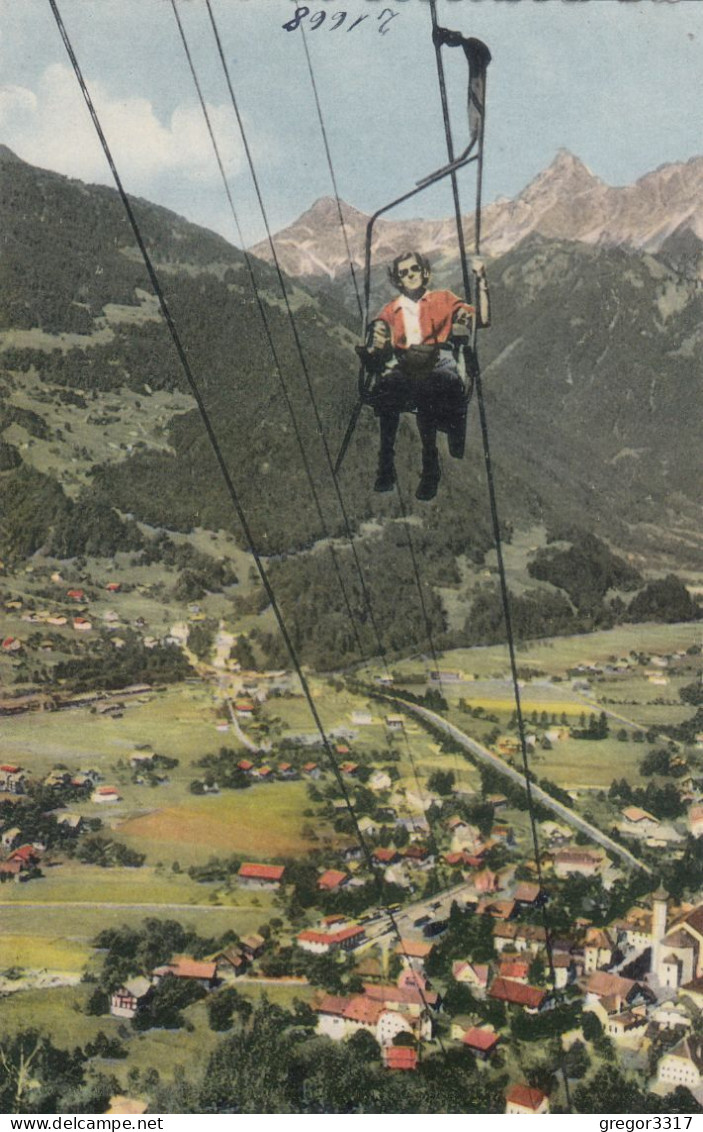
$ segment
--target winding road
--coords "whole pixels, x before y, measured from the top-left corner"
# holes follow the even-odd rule
[[[524,789],[526,782],[524,775],[506,763],[499,757],[438,714],[422,706],[377,693],[381,697],[394,705],[399,709],[435,726],[456,742],[465,750]],[[584,833],[595,842],[631,866],[651,874],[652,870],[635,857],[630,851],[534,783],[530,783],[531,793],[534,798],[576,829]]]

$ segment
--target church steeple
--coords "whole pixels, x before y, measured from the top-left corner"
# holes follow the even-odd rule
[[[669,895],[660,881],[659,886],[652,894],[651,962],[650,971],[657,979],[662,939],[666,934],[667,910],[667,903]]]

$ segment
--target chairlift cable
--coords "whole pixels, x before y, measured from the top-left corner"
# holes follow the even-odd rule
[[[286,407],[289,414],[323,535],[328,541],[328,547],[359,654],[363,661],[367,660],[356,620],[341,570],[340,563],[332,541],[308,458],[297,418],[285,380],[273,337],[269,321],[254,272],[251,255],[247,250],[227,175],[225,171],[219,148],[186,35],[175,0],[171,0],[171,5],[205,121],[244,257],[248,273]]]
[[[239,108],[216,19],[212,7],[211,0],[205,0],[220,60],[240,133],[266,232],[268,242],[307,389],[341,515],[355,564],[367,611],[381,656],[384,651],[378,626],[358,553],[347,510],[341,491],[317,403],[305,355],[300,338],[279,259],[273,239],[267,213],[246,131]]]
[[[343,236],[351,279],[353,284],[360,315],[364,317],[362,300],[343,214],[334,166],[316,80],[302,21],[299,26],[303,41],[308,73],[313,91],[319,125],[323,140],[327,163],[336,203],[339,222]],[[421,611],[435,668],[439,674],[439,665],[433,638],[431,623],[425,602],[419,568],[415,552],[407,514],[400,485],[396,484],[406,540],[410,555],[418,592]],[[403,731],[408,757],[411,764],[420,800],[424,808],[425,799],[409,739],[405,731]],[[436,837],[428,818],[432,845],[436,861],[438,857],[438,847]],[[381,658],[386,674],[390,675],[384,653],[381,651]]]
[[[350,272],[360,316],[363,320],[363,308],[361,296],[350,246],[347,229],[343,214],[326,128],[306,37],[302,20],[300,28],[315,103],[329,171],[333,187],[339,220],[348,259]]]
[[[370,876],[374,879],[379,893],[379,904],[383,907],[406,961],[410,963],[393,909],[384,905],[382,897],[382,879],[374,868],[370,850],[361,830],[347,789],[313,698],[311,689],[284,619],[263,561],[220,446],[196,379],[130,201],[123,185],[110,148],[56,0],[49,0],[49,4],[113,178],[151,283],[187,382],[194,398],[219,468],[283,638],[337,784],[353,823],[356,839],[364,856]],[[418,990],[428,1016],[430,1007],[422,989],[418,984]],[[439,1034],[438,1043],[446,1055],[445,1047]]]
[[[471,352],[471,359],[478,407],[491,516],[498,567],[502,602],[522,759],[526,798],[529,816],[537,881],[541,893],[543,882],[539,839],[528,757],[525,725],[520,692],[508,586],[502,546],[502,538],[491,452],[487,416],[481,375],[476,346],[476,332],[478,320],[475,316]],[[448,154],[450,164],[454,161],[453,141],[446,97],[446,89],[436,9],[436,0],[429,0]],[[483,154],[486,108],[485,103],[481,109],[478,144],[478,171],[476,197],[475,252],[480,253],[480,222]],[[550,922],[546,904],[543,900],[541,909],[550,978],[553,990],[557,990]],[[463,277],[466,285],[468,278],[468,268],[462,230],[456,174],[451,172]],[[567,1106],[571,1110],[571,1101],[568,1079],[562,1057],[561,1070]]]

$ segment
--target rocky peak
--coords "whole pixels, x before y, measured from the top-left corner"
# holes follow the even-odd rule
[[[604,184],[595,176],[581,160],[565,148],[560,148],[553,161],[530,182],[518,197],[523,200],[533,200],[540,195],[547,194],[551,196],[567,193],[571,196],[589,191]]]

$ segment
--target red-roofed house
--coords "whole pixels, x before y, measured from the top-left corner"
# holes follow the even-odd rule
[[[389,865],[398,860],[398,854],[396,849],[379,847],[374,849],[372,855],[374,861],[384,865]]]
[[[374,1001],[366,995],[360,994],[349,997],[329,995],[324,995],[314,1008],[318,1016],[317,1032],[336,1040],[342,1040],[363,1029],[371,1033],[382,1047],[392,1046],[394,1038],[401,1032],[414,1034],[421,1028],[423,1037],[431,1037],[431,1025],[398,1011],[386,1008],[382,1002]]]
[[[483,894],[496,892],[499,886],[497,874],[491,870],[486,868],[475,875],[473,882],[478,893]]]
[[[542,902],[543,898],[543,894],[539,884],[528,882],[521,882],[516,887],[514,894],[514,900],[519,904],[527,906],[534,906]]]
[[[284,866],[255,863],[243,863],[240,868],[238,874],[239,883],[247,887],[262,888],[269,888],[276,887],[282,882],[285,870]]]
[[[528,980],[529,961],[522,959],[504,959],[499,963],[498,976],[526,984]]]
[[[91,802],[99,804],[106,804],[115,803],[121,800],[121,796],[117,788],[113,786],[98,786],[91,795]]]
[[[547,1007],[549,1000],[546,991],[499,976],[494,981],[489,992],[489,997],[515,1005],[523,1007],[527,1013],[538,1013]]]
[[[187,956],[178,956],[169,963],[155,968],[151,973],[156,982],[169,975],[176,978],[193,980],[210,991],[217,983],[217,961],[199,961]]]
[[[483,964],[473,963],[467,960],[455,960],[452,964],[452,977],[458,982],[472,987],[481,991],[485,991],[488,982],[489,970],[488,964]]]
[[[522,1083],[511,1085],[506,1094],[506,1114],[548,1114],[550,1110],[548,1096],[538,1089]]]
[[[25,844],[12,851],[7,859],[11,862],[19,862],[23,868],[28,868],[39,863],[42,853],[33,845]]]
[[[497,1047],[499,1042],[499,1036],[491,1029],[486,1029],[477,1027],[473,1027],[463,1035],[462,1042],[467,1048],[471,1049],[480,1060],[487,1060]]]
[[[22,767],[14,764],[5,764],[0,766],[0,791],[3,791],[16,794],[21,794],[25,792],[25,775]]]
[[[416,1070],[418,1062],[418,1054],[416,1049],[408,1046],[395,1046],[391,1045],[383,1048],[383,1062],[385,1067],[392,1070],[398,1070],[411,1071]]]
[[[317,888],[322,891],[333,891],[337,890],[345,884],[349,879],[348,874],[334,869],[328,869],[317,879]]]
[[[394,948],[395,954],[399,956],[404,966],[417,971],[422,970],[425,962],[432,951],[434,946],[431,942],[405,939],[402,939]]]
[[[326,932],[318,931],[310,929],[301,931],[296,938],[297,944],[303,949],[316,954],[325,954],[339,950],[346,951],[351,951],[365,941],[365,929],[357,925]]]

